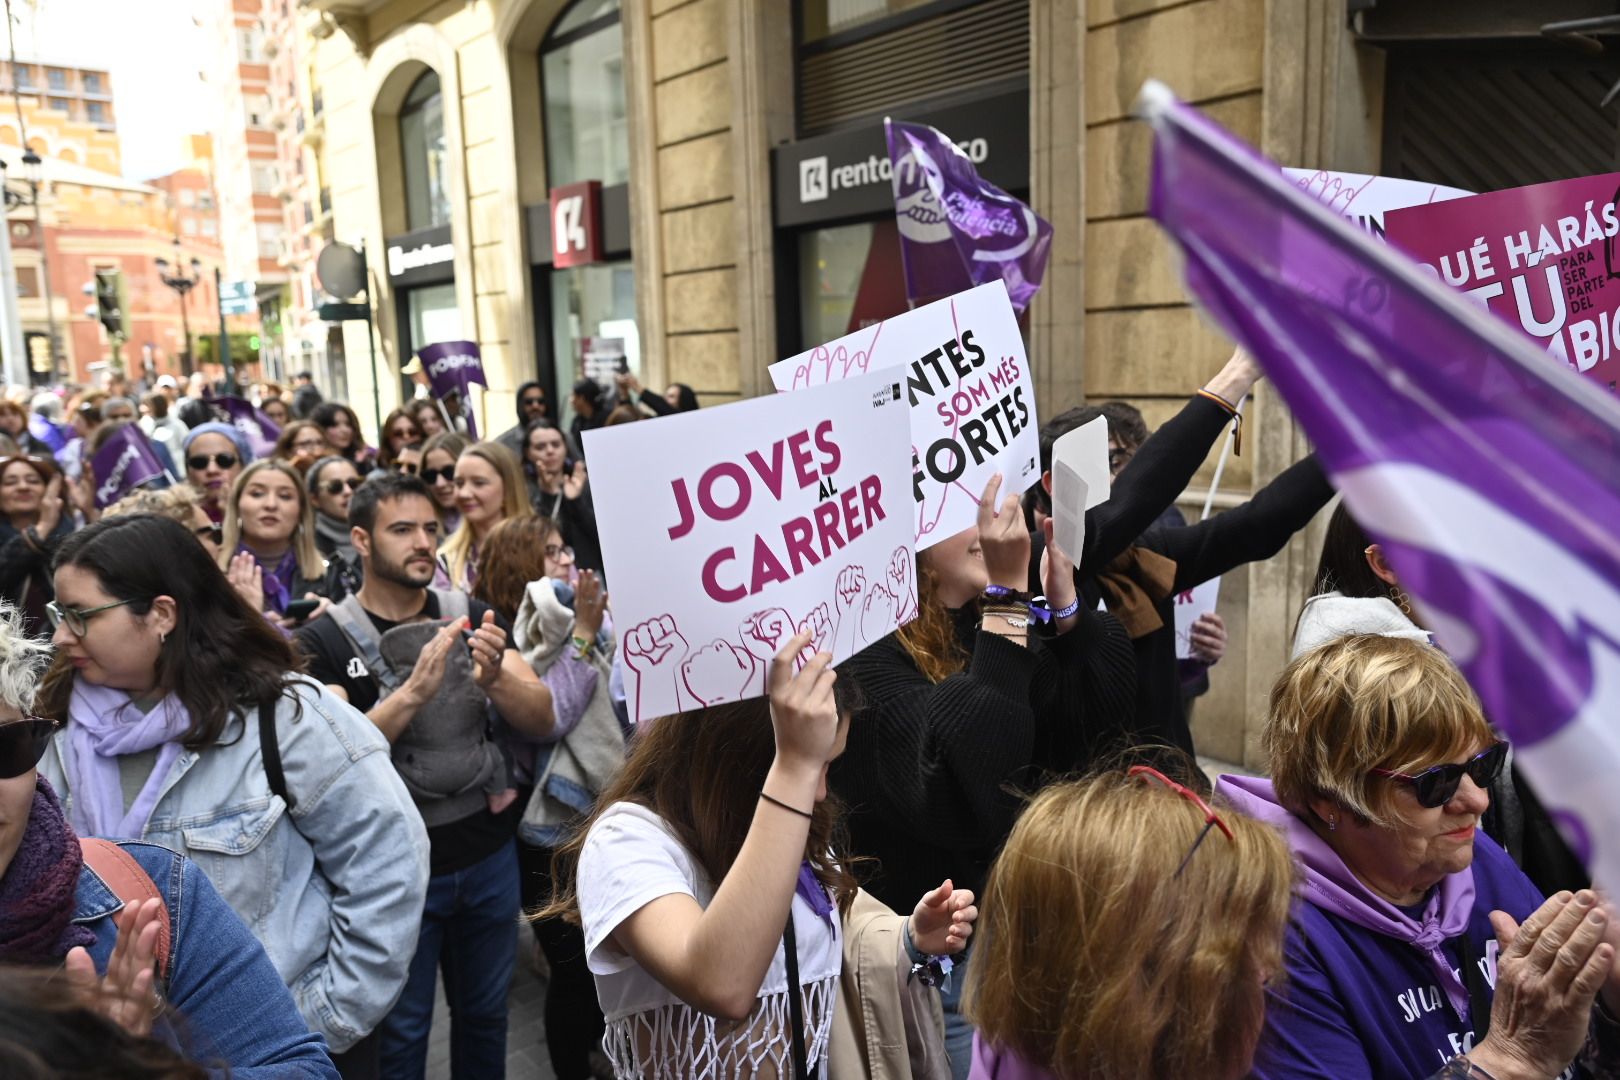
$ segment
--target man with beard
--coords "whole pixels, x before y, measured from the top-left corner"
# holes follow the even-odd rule
[[[555,725],[550,692],[513,648],[494,611],[460,592],[431,589],[440,527],[437,505],[421,479],[387,472],[359,486],[349,504],[350,539],[361,561],[364,583],[358,591],[298,632],[298,642],[310,659],[309,672],[366,714],[393,744],[393,761],[428,826],[431,874],[418,944],[402,996],[380,1028],[381,1076],[424,1076],[438,968],[442,966],[452,1019],[452,1076],[501,1078],[506,1060],[506,994],[516,954],[519,877],[514,838],[519,811],[489,713],[520,734],[543,739]]]

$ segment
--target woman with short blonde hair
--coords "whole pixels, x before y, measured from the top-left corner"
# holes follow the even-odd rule
[[[1212,799],[1213,805],[1152,769],[1136,768],[1048,786],[1024,810],[989,874],[974,961],[968,975],[963,1009],[977,1028],[973,1077],[1148,1078],[1188,1076],[1235,1078],[1246,1075],[1264,1018],[1264,983],[1282,967],[1282,946],[1294,879],[1293,861],[1280,832]]]

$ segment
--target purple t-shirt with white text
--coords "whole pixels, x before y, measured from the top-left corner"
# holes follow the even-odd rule
[[[1473,1047],[1473,1024],[1459,1018],[1436,981],[1427,960],[1416,948],[1350,922],[1309,903],[1298,903],[1286,944],[1286,975],[1277,988],[1268,991],[1267,1020],[1252,1075],[1259,1080],[1343,1080],[1350,1077],[1378,1080],[1417,1080],[1434,1075],[1447,1060]],[[1488,916],[1492,910],[1503,910],[1522,923],[1544,900],[1533,885],[1497,844],[1482,833],[1476,836],[1473,866],[1476,895],[1467,930],[1467,956],[1462,941],[1454,938],[1443,946],[1448,958],[1459,973],[1463,962],[1479,965],[1487,986],[1495,988],[1497,944]],[[1585,1075],[1572,1069],[1564,1077]]]

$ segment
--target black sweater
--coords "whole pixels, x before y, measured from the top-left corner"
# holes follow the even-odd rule
[[[957,886],[980,891],[989,865],[1010,830],[1022,801],[1017,791],[1032,791],[1046,775],[1084,769],[1101,746],[1114,740],[1133,714],[1134,677],[1129,642],[1115,618],[1088,611],[1074,630],[1058,638],[1032,637],[1027,649],[977,629],[976,609],[956,613],[958,637],[971,658],[965,670],[935,685],[925,677],[893,634],[841,665],[840,675],[855,680],[865,700],[850,726],[847,750],[830,768],[830,785],[849,807],[850,852],[878,860],[862,868],[867,889],[898,912],[910,911],[922,894],[950,876]]]

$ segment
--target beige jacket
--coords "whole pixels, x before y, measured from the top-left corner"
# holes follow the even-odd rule
[[[950,1080],[951,1073],[944,1047],[944,1025],[938,991],[908,978],[911,965],[904,948],[902,933],[903,918],[863,890],[858,892],[844,926],[843,965],[829,1048],[829,1075],[832,1080]]]

